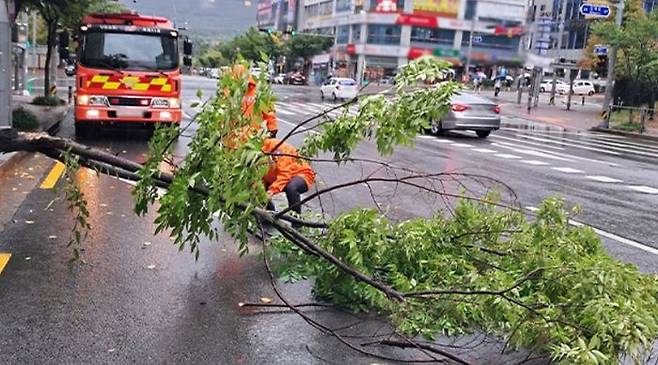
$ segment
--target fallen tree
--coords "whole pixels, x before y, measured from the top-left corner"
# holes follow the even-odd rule
[[[375,311],[386,314],[396,329],[391,337],[357,344],[337,331],[306,316],[303,310],[282,297],[273,276],[271,281],[284,304],[319,330],[333,335],[355,351],[390,360],[398,360],[364,349],[365,344],[413,348],[424,356],[413,362],[468,362],[434,344],[421,342],[419,336],[432,340],[441,334],[450,336],[480,332],[501,338],[509,349],[526,348],[558,363],[581,364],[616,363],[623,355],[641,364],[646,358],[658,333],[658,284],[655,278],[609,257],[592,229],[568,225],[571,214],[560,199],[548,198],[532,218],[494,192],[477,196],[464,181],[469,180],[506,191],[504,184],[484,176],[452,172],[428,173],[379,161],[358,159],[353,152],[365,140],[372,141],[381,155],[391,154],[397,145],[411,145],[414,137],[447,111],[456,86],[450,82],[414,89],[418,81],[439,79],[447,65],[427,58],[405,67],[397,77],[394,94],[361,96],[356,117],[345,112],[331,119],[326,112],[302,122],[285,136],[283,140],[307,130],[319,132],[306,137],[301,152],[315,164],[330,163],[340,166],[357,163],[371,168],[359,179],[316,190],[303,201],[321,203],[328,195],[359,186],[368,190],[374,207],[350,209],[333,216],[319,213],[298,217],[286,210],[276,213],[263,210],[267,197],[261,181],[269,157],[261,151],[264,136],[258,133],[236,146],[234,133],[252,122],[242,116],[241,103],[248,79],[222,76],[217,93],[202,105],[195,119],[199,126],[188,147],[189,153],[178,161],[170,155],[173,142],[182,131],[166,128],[155,130],[144,165],[62,138],[10,131],[0,133],[0,151],[37,151],[67,164],[67,199],[77,218],[71,243],[77,258],[88,224],[84,197],[76,186],[73,173],[81,166],[137,183],[134,190],[136,214],[144,215],[157,202],[156,233],[167,231],[180,249],[188,249],[198,257],[201,238],[217,239],[221,229],[235,237],[242,253],[247,253],[252,233],[262,231],[264,223],[273,226],[280,233],[263,244],[265,268],[272,274],[271,266],[284,280],[314,279],[314,294],[321,299],[355,311]],[[395,189],[411,189],[444,203],[431,214],[407,219],[389,215],[375,192],[379,186]],[[273,98],[267,82],[260,82],[253,114],[272,108]],[[286,222],[299,223],[302,229],[292,229]],[[335,108],[340,109],[358,101],[353,100]]]

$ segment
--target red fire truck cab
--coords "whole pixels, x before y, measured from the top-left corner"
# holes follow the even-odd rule
[[[90,129],[105,124],[134,123],[141,124],[166,123],[179,125],[182,117],[181,104],[181,78],[178,41],[179,35],[172,23],[165,18],[139,15],[135,13],[123,13],[119,14],[93,14],[83,18],[80,30],[78,64],[76,75],[75,124],[76,134],[84,134]]]

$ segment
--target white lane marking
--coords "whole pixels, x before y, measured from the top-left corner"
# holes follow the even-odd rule
[[[557,171],[565,173],[575,174],[580,173],[584,173],[584,171],[568,167],[553,167],[550,169]]]
[[[583,145],[554,140],[550,139],[534,137],[520,134],[515,134],[519,138],[525,138],[542,142],[569,146],[582,149],[598,152],[619,156],[620,153],[612,151],[599,148],[584,146]]]
[[[453,144],[454,142],[450,140],[444,139],[435,139],[435,142],[440,143],[449,144]]]
[[[507,154],[497,154],[494,156],[507,159],[520,159],[521,157],[515,155]]]
[[[282,108],[278,108],[276,111],[276,113],[281,113],[287,115],[296,115],[296,113],[288,111]]]
[[[283,122],[285,124],[287,124],[293,127],[297,127],[299,125],[282,119],[280,118],[278,118],[278,121]],[[318,132],[313,130],[309,130],[305,132],[308,132],[316,134],[321,134]],[[304,128],[303,126],[302,128]]]
[[[608,183],[620,183],[624,181],[622,180],[612,178],[605,176],[591,176],[589,175],[585,177],[587,178],[587,179],[599,182]]]
[[[478,148],[473,150],[482,153],[496,153],[499,151],[483,148]]]
[[[435,137],[426,135],[418,135],[417,138],[426,139],[435,139]]]
[[[527,164],[537,166],[541,166],[550,165],[549,163],[541,161],[533,160],[523,160],[520,162]]]
[[[640,243],[620,236],[591,226],[585,224],[574,220],[569,218],[569,224],[579,227],[589,227],[599,235],[610,239],[629,246],[648,252],[655,255],[658,255],[658,249]],[[539,209],[535,207],[526,207],[526,209],[532,212],[538,211]]]
[[[567,155],[562,153],[551,151],[546,150],[534,147],[530,147],[526,146],[527,144],[532,145],[536,145],[547,148],[560,150],[564,150],[564,148],[534,142],[526,141],[498,135],[491,137],[496,138],[500,138],[505,139],[516,142],[517,144],[510,143],[499,141],[495,143],[512,146],[521,147],[538,151],[545,153],[563,157],[573,159],[606,165],[612,167],[616,167],[620,165],[610,162],[597,160],[573,155]],[[520,146],[518,145],[520,142]]]
[[[651,187],[647,186],[632,185],[626,187],[628,188],[635,191],[647,194],[657,195],[658,193],[658,189]]]
[[[541,157],[558,160],[565,161],[570,161],[570,159],[553,155],[548,153],[542,152],[532,149],[523,149],[512,147],[505,143],[492,143],[493,146],[509,149],[517,153],[529,155],[537,157]]]
[[[472,146],[468,144],[460,143],[453,143],[452,146],[466,148],[471,148]]]

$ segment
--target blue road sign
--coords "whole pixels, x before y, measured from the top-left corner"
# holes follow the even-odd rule
[[[580,6],[580,13],[587,17],[606,18],[610,15],[610,9],[608,5],[590,4],[585,3]]]
[[[482,41],[482,36],[474,35],[472,38],[473,43],[481,43]]]
[[[604,56],[608,54],[608,50],[607,46],[600,45],[596,45],[594,49],[594,53],[598,56]]]

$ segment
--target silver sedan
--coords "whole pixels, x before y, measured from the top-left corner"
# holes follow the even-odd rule
[[[488,99],[473,94],[465,93],[452,96],[450,112],[440,120],[434,121],[431,123],[429,131],[431,134],[438,135],[447,130],[474,130],[479,138],[485,138],[494,130],[498,130],[501,124],[500,113],[500,107],[494,102]]]

